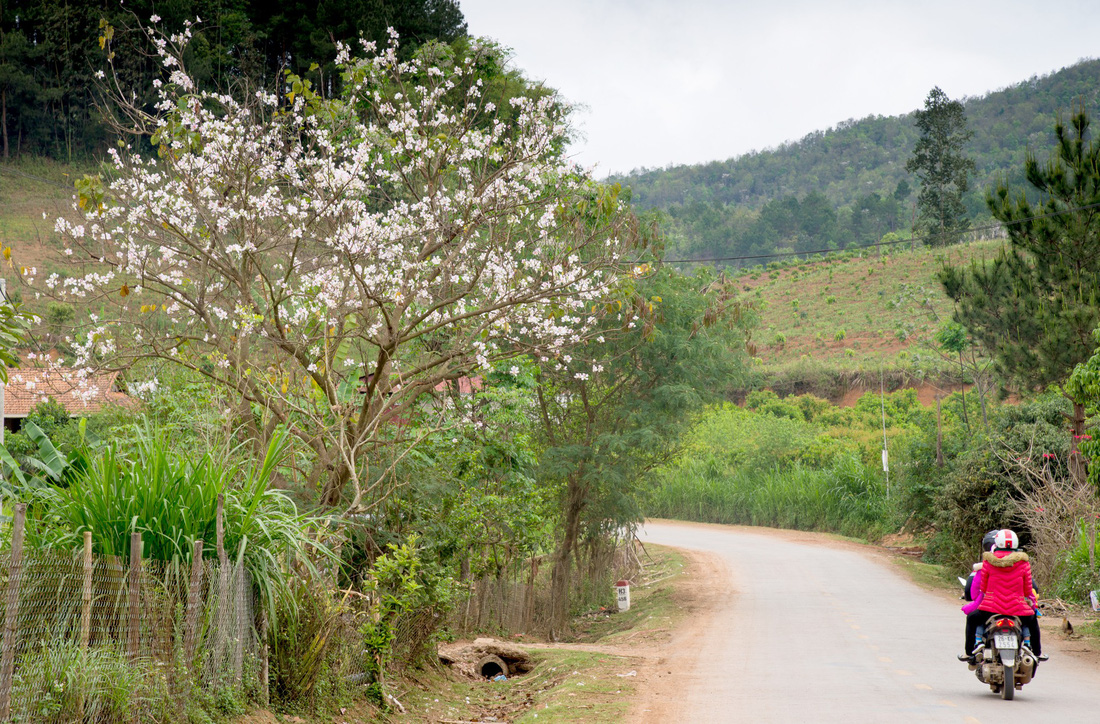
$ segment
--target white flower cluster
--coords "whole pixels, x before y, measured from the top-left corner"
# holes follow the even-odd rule
[[[77,250],[86,270],[72,277],[49,276],[47,287],[70,297],[109,299],[120,312],[88,332],[76,350],[84,362],[139,340],[173,357],[183,343],[212,351],[218,370],[237,369],[249,344],[264,344],[266,359],[283,354],[302,373],[358,376],[367,356],[383,351],[412,376],[440,364],[490,366],[494,359],[520,345],[554,352],[581,343],[617,274],[625,230],[619,209],[596,219],[578,219],[575,208],[598,190],[561,152],[566,135],[561,98],[542,92],[510,98],[510,113],[502,116],[479,75],[476,44],[462,62],[431,65],[422,59],[399,61],[395,42],[359,61],[342,45],[336,55],[347,83],[341,101],[260,92],[249,100],[198,90],[179,58],[191,32],[190,25],[181,34],[154,39],[168,82],[158,85],[155,160],[125,146],[111,151],[114,169],[101,201],[79,203],[80,222],[57,220],[67,256]]]

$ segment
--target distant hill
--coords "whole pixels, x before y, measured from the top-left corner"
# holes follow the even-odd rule
[[[728,160],[696,165],[637,171],[615,179],[632,190],[634,204],[643,209],[662,209],[670,214],[664,223],[672,253],[699,256],[840,247],[879,239],[885,231],[908,229],[917,183],[904,169],[917,138],[912,114],[892,117],[875,116],[845,122],[774,149],[753,152]],[[1100,123],[1100,60],[1087,60],[1045,76],[1039,76],[982,96],[963,99],[973,138],[967,150],[978,166],[966,204],[975,218],[985,218],[984,192],[1000,176],[1023,187],[1023,161],[1029,148],[1044,158],[1053,145],[1053,124],[1058,113],[1067,113],[1081,104]]]

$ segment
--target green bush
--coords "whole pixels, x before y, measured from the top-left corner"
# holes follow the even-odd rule
[[[71,450],[78,446],[80,434],[77,422],[71,418],[67,410],[51,396],[32,408],[23,422],[23,431],[5,434],[4,447],[26,472],[34,472],[34,464],[30,462],[38,451],[38,447],[25,432],[27,423],[35,424],[55,446]]]
[[[366,673],[371,682],[367,695],[381,707],[388,708],[384,695],[385,677],[397,638],[399,623],[412,612],[444,613],[449,599],[450,582],[438,569],[425,563],[418,549],[417,540],[415,536],[401,546],[391,546],[389,551],[375,561],[368,587],[375,603],[369,618],[361,627],[365,650]],[[414,659],[418,652],[412,652]]]
[[[1055,583],[1051,594],[1067,600],[1085,604],[1089,598],[1089,592],[1100,589],[1100,572],[1095,567],[1095,562],[1100,560],[1100,537],[1096,533],[1097,521],[1082,521],[1078,528],[1076,546],[1065,552],[1055,569]],[[1089,552],[1090,540],[1093,549],[1091,557]]]
[[[1006,462],[1010,457],[1020,455],[1051,456],[1042,459],[1056,479],[1068,477],[1069,437],[1066,433],[1064,415],[1069,412],[1069,402],[1058,393],[1049,394],[1017,405],[1004,405],[996,408],[990,416],[990,434],[966,433],[956,419],[947,429],[954,428],[961,439],[955,443],[946,435],[947,466],[937,473],[938,485],[932,505],[938,512],[934,524],[938,532],[928,548],[929,556],[939,561],[962,565],[974,557],[978,542],[986,530],[1012,526],[1020,534],[1022,546],[1030,545],[1030,530],[1013,515],[1014,498],[1030,488],[1030,481],[1019,468]],[[930,467],[929,456],[934,457],[934,441],[922,445],[910,464]],[[918,483],[935,487],[937,483],[926,474]]]
[[[825,399],[816,396],[812,394],[804,394],[787,398],[787,401],[796,405],[802,412],[804,419],[809,422],[815,422],[818,417],[830,410],[836,409],[832,403]]]
[[[782,400],[772,390],[751,391],[746,398],[745,405],[746,409],[752,410],[763,414],[786,418],[799,421],[804,421],[805,417],[802,410],[796,405],[788,401]]]
[[[923,407],[920,402],[914,389],[906,388],[882,395],[878,392],[869,392],[860,397],[854,408],[866,427],[877,428],[882,425],[883,408],[885,410],[887,428],[900,427],[917,427],[926,428],[934,425],[934,412]]]

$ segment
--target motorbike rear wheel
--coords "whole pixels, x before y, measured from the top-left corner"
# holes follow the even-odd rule
[[[1004,680],[1001,691],[1002,700],[1013,700],[1015,691],[1015,666],[1002,665]]]

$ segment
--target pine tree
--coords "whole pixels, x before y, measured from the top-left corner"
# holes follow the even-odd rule
[[[975,171],[975,162],[964,155],[964,146],[971,137],[962,103],[950,100],[940,88],[934,87],[926,98],[924,111],[915,111],[916,123],[920,136],[905,170],[917,174],[921,184],[917,202],[919,214],[914,233],[931,237],[930,244],[939,246],[956,243],[969,227],[966,208],[961,198],[967,190],[969,175]]]
[[[1076,365],[1089,360],[1094,347],[1092,332],[1100,322],[1100,146],[1088,139],[1089,118],[1083,110],[1074,114],[1068,127],[1060,118],[1055,127],[1057,147],[1049,160],[1042,164],[1030,152],[1024,164],[1027,181],[1038,191],[1039,203],[1034,206],[1021,190],[1013,194],[1003,181],[986,196],[991,215],[1004,224],[1009,242],[990,263],[975,263],[968,269],[946,267],[940,274],[945,290],[956,302],[955,319],[966,327],[994,358],[996,367],[1006,381],[1018,389],[1035,390],[1056,386],[1073,401],[1072,430],[1074,437],[1070,467],[1076,477],[1085,475],[1076,444],[1085,431],[1085,401],[1076,399],[1062,387]]]

